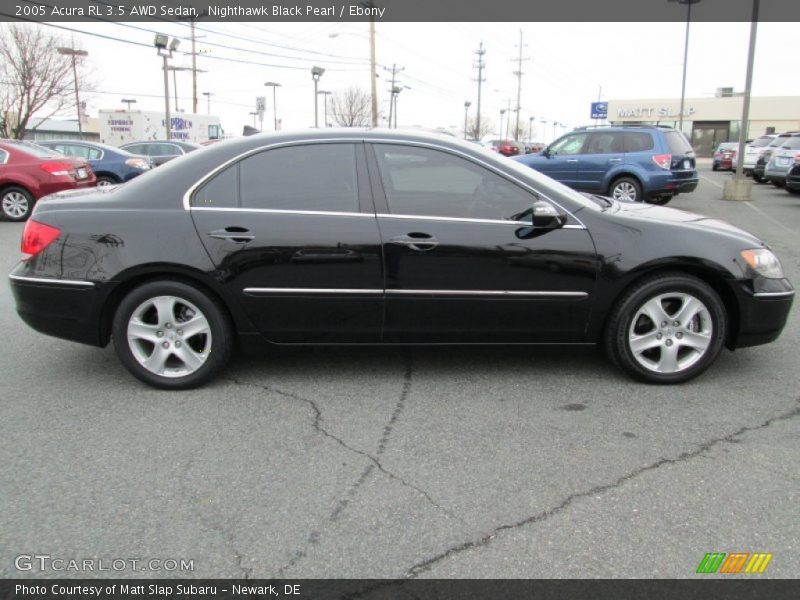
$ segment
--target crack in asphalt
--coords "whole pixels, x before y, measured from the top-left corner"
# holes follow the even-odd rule
[[[315,401],[298,394],[262,384],[247,382],[230,377],[225,378],[236,385],[254,387],[287,398],[307,404],[314,414],[312,425],[315,431],[332,440],[345,449],[365,458],[370,462],[336,505],[328,517],[329,522],[337,521],[359,489],[366,481],[376,468],[388,477],[413,490],[425,498],[428,503],[451,518],[463,522],[463,520],[448,509],[435,501],[428,492],[384,467],[379,458],[385,451],[394,428],[405,407],[406,401],[410,392],[413,370],[411,359],[407,358],[402,389],[399,398],[378,442],[375,455],[353,447],[346,442],[323,427],[322,423],[323,419],[322,413]],[[301,549],[296,551],[288,563],[278,570],[279,576],[306,556],[306,552]],[[317,544],[321,533],[315,530],[311,532],[305,543],[309,544]]]
[[[242,574],[242,579],[251,579],[253,568],[244,566],[244,556],[236,547],[234,534],[226,529],[223,524],[214,519],[210,518],[199,510],[197,506],[200,500],[189,486],[187,481],[188,473],[194,463],[194,457],[190,457],[185,466],[179,480],[179,486],[189,500],[190,509],[201,522],[205,523],[207,527],[219,534],[223,541],[231,551],[238,567]]]
[[[727,435],[709,440],[699,445],[697,449],[681,453],[676,458],[663,458],[620,477],[612,483],[596,486],[588,490],[571,494],[556,506],[511,524],[500,525],[484,536],[458,544],[439,554],[411,566],[403,576],[408,579],[412,579],[429,570],[436,564],[462,552],[487,546],[499,535],[506,531],[524,527],[545,520],[569,507],[574,501],[605,492],[620,487],[629,481],[643,474],[666,465],[677,464],[703,455],[717,445],[723,443],[736,443],[738,437],[748,433],[766,428],[777,422],[794,418],[800,415],[800,406],[753,426],[744,426]]]

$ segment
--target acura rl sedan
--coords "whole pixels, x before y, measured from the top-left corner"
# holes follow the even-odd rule
[[[134,376],[158,388],[181,389],[201,385],[223,369],[237,346],[256,352],[265,345],[381,344],[561,344],[602,346],[617,366],[639,380],[657,383],[681,383],[708,369],[724,347],[732,349],[772,342],[784,327],[794,294],[777,257],[762,240],[729,224],[682,211],[641,203],[626,203],[577,192],[525,166],[455,138],[391,131],[346,129],[255,136],[226,141],[175,160],[126,185],[51,195],[38,204],[23,233],[22,259],[9,276],[19,314],[34,330],[98,347],[112,342],[120,359]]]

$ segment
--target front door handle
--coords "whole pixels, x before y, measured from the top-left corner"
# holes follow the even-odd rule
[[[622,159],[620,158],[611,158],[607,161],[610,163],[617,163],[622,162]]]
[[[433,249],[440,243],[434,237],[428,234],[419,232],[412,232],[408,234],[394,237],[389,240],[389,243],[407,246],[411,249],[417,251],[428,251]]]
[[[234,226],[230,226],[225,228],[208,232],[208,236],[213,238],[240,243],[246,243],[252,241],[255,237],[249,230],[243,227]]]
[[[566,159],[566,162],[569,163],[578,163],[578,159]]]

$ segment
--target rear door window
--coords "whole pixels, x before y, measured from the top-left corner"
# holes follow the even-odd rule
[[[794,136],[796,137],[791,137],[787,139],[786,143],[781,147],[784,149],[800,149],[800,136]]]
[[[619,132],[594,132],[589,134],[588,140],[584,154],[605,154],[622,153],[624,149],[623,134]]]
[[[225,169],[200,186],[196,191],[192,199],[192,206],[199,207],[223,207],[230,208],[238,206],[238,198],[239,194],[238,181],[238,165],[234,165]]]
[[[692,147],[688,141],[682,133],[678,131],[667,131],[663,133],[671,154],[676,155],[682,155],[687,154],[693,151]]]
[[[654,141],[652,135],[642,132],[625,132],[623,133],[625,153],[644,152],[649,151],[654,149]]]

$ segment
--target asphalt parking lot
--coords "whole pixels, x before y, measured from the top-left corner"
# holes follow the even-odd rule
[[[782,337],[772,345],[724,353],[710,372],[678,388],[637,384],[615,370],[601,354],[525,349],[297,349],[238,359],[220,380],[201,390],[173,393],[151,390],[127,375],[112,350],[86,347],[36,334],[17,318],[7,283],[0,286],[0,577],[81,576],[87,573],[16,570],[15,556],[40,553],[66,559],[193,559],[193,572],[134,571],[94,573],[103,576],[456,578],[691,577],[706,552],[771,552],[774,556],[763,577],[797,577],[800,572],[800,479],[797,466],[800,458],[800,317],[797,302]],[[723,203],[721,185],[730,175],[703,166],[698,191],[674,200],[670,205],[726,219],[763,237],[776,251],[795,286],[800,282],[800,198],[768,185],[755,186],[752,203]],[[0,223],[0,258],[7,272],[17,260],[21,224]]]

